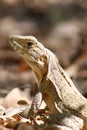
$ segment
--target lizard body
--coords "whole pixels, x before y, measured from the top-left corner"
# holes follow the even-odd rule
[[[81,95],[79,91],[78,91],[70,78],[62,68],[59,64],[59,63],[55,55],[49,50],[42,45],[35,37],[31,36],[23,36],[15,35],[10,37],[10,41],[11,45],[17,52],[23,56],[27,63],[28,63],[35,73],[36,76],[38,80],[38,83],[39,87],[38,92],[35,96],[31,107],[30,111],[33,111],[35,113],[38,109],[43,99],[45,101],[48,107],[52,114],[58,113],[61,115],[65,113],[70,113],[83,119],[87,122],[87,99]],[[28,117],[30,113],[28,110]]]

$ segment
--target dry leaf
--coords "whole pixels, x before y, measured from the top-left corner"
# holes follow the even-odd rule
[[[17,102],[20,100],[24,100],[25,102],[29,103],[29,100],[28,99],[20,89],[16,88],[15,88],[13,89],[11,90],[13,91],[10,91],[3,101],[3,104],[2,105],[7,108],[13,107],[17,106]]]

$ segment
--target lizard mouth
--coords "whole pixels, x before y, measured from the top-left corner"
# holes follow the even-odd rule
[[[13,40],[13,45],[15,48],[19,48],[23,50],[23,47],[17,42]]]
[[[23,47],[17,42],[13,40],[11,42],[12,47],[16,50],[20,50],[18,49],[23,50]]]
[[[23,56],[26,57],[29,59],[27,59],[25,60],[29,62],[27,63],[34,64],[38,61],[37,60],[32,53],[27,52],[23,47],[23,46],[18,43],[17,41],[12,38],[10,38],[11,43],[10,41],[12,47],[15,49],[13,50],[15,50]],[[29,56],[25,56],[25,54],[30,56],[28,57],[30,58],[27,57]]]
[[[18,42],[14,41],[13,42],[14,46],[13,44],[15,50],[16,49],[17,50],[23,52],[21,51],[26,52],[25,50]],[[33,61],[29,59],[28,60],[29,62],[35,64],[36,59],[35,58],[31,53],[28,53],[33,60]],[[19,49],[20,49],[21,50],[19,50]],[[25,54],[26,54],[27,53],[25,53]]]

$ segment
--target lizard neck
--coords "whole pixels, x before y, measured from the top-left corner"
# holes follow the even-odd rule
[[[46,74],[40,73],[38,75],[38,73],[34,71],[34,72],[36,76],[38,81],[38,85],[40,85],[45,79],[46,81],[47,76],[46,78],[47,74],[45,73]]]
[[[31,68],[34,72],[36,76],[38,83],[39,85],[41,83],[43,76],[42,70],[40,69],[38,68],[40,67],[35,67],[35,65],[36,63],[31,62],[30,64],[30,61],[26,60],[26,61]]]
[[[34,72],[37,78],[38,82],[38,84],[40,84],[42,80],[42,76],[40,72],[39,73],[35,71]]]

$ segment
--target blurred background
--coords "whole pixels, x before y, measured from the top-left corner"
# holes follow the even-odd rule
[[[55,53],[58,58],[61,65],[67,72],[70,76],[74,82],[81,93],[86,97],[87,97],[87,1],[85,0],[0,0],[0,97],[4,97],[10,91],[14,88],[17,87],[24,91],[28,91],[27,92],[31,90],[31,92],[32,96],[35,92],[37,88],[36,80],[34,75],[31,70],[19,54],[16,53],[11,47],[8,41],[8,37],[11,35],[15,34],[26,35],[32,35],[36,36],[38,40]]]

